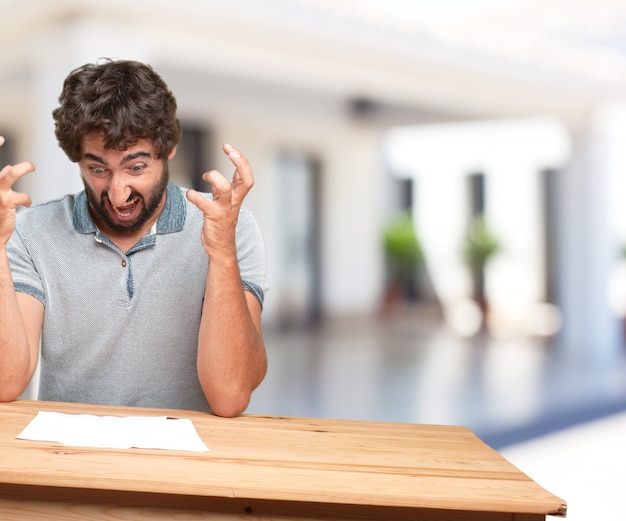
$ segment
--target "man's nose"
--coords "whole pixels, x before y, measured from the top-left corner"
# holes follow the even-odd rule
[[[133,189],[128,185],[126,176],[122,173],[114,173],[112,174],[107,194],[112,205],[119,207],[124,205],[128,200]]]

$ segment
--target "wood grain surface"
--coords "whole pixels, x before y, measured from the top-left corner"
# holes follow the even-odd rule
[[[19,401],[0,405],[0,519],[45,519],[81,519],[123,520],[128,519],[360,519],[500,521],[539,521],[547,515],[565,516],[566,503],[541,487],[464,427],[244,415],[230,420],[194,411],[130,408],[34,401]],[[210,451],[205,453],[138,449],[105,449],[62,446],[56,443],[15,439],[40,410],[74,414],[85,413],[103,416],[164,416],[190,419]]]

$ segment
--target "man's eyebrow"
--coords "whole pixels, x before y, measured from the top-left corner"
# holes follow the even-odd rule
[[[136,159],[141,157],[150,158],[152,157],[150,153],[143,151],[139,151],[127,155],[123,157],[121,163],[125,163]],[[83,157],[87,159],[95,161],[104,165],[108,165],[108,163],[102,158],[94,154],[90,153],[85,153]]]
[[[140,151],[127,155],[123,157],[121,163],[123,163],[134,160],[141,157],[150,158],[152,157],[150,153],[143,151]]]
[[[94,154],[90,153],[85,153],[83,157],[86,159],[92,160],[100,163],[106,165],[107,163],[105,160],[99,157]]]

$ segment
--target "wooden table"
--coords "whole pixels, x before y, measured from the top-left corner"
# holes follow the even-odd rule
[[[128,408],[32,401],[19,401],[0,405],[0,519],[5,521],[30,519],[68,521],[80,519],[117,521],[135,519],[147,521],[165,519],[188,520],[213,519],[270,520],[321,519],[329,520],[526,521],[544,520],[546,515],[565,516],[565,502],[546,491],[465,428],[460,427],[246,415],[230,420],[192,411]],[[53,442],[18,440],[17,436],[39,411],[119,416],[164,416],[189,418],[210,451],[201,453],[139,449],[108,449],[65,447]]]

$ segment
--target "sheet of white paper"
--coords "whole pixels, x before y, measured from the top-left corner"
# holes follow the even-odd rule
[[[123,417],[99,416],[84,414],[69,414],[39,411],[37,415],[17,437],[19,439],[59,442],[66,446],[73,446],[107,448],[139,448],[205,452],[209,450],[198,435],[190,419],[169,419],[165,416],[159,417]]]

